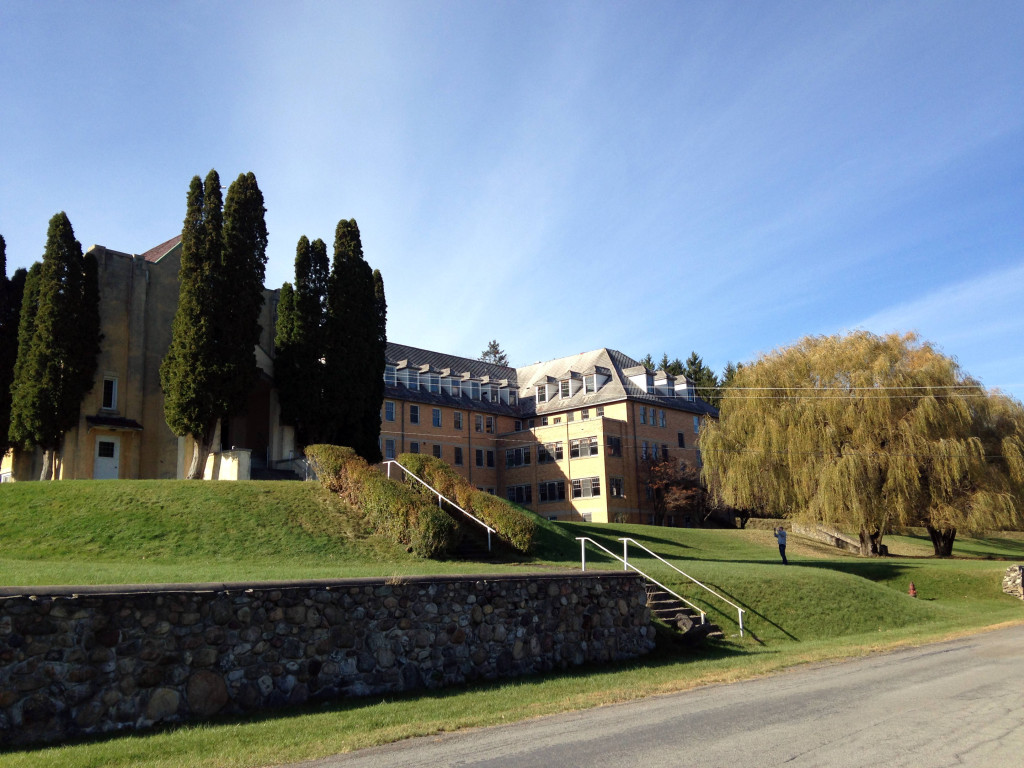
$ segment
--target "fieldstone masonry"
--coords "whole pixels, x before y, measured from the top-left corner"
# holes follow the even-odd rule
[[[653,649],[654,637],[642,579],[633,573],[584,573],[506,577],[427,577],[391,582],[382,578],[280,583],[48,588],[45,594],[10,588],[0,589],[0,746],[15,746],[350,696],[374,695],[537,673],[588,663],[602,663],[639,656]]]
[[[1024,570],[1024,566],[1020,565],[1009,566],[1005,574],[1002,585],[1003,592],[1024,600]]]

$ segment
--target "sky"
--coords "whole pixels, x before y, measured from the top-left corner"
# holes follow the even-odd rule
[[[0,2],[0,231],[7,243],[8,272],[41,259],[49,217],[64,210],[81,242],[139,254],[181,232],[189,180],[215,167],[224,183],[252,170],[265,196],[269,234],[267,287],[292,280],[295,245],[302,234],[331,243],[338,219],[357,219],[367,262],[384,274],[391,341],[475,359],[496,338],[516,367],[608,346],[636,358],[698,354],[716,371],[819,333],[917,331],[983,383],[1024,399],[1024,2],[899,2],[452,2]]]

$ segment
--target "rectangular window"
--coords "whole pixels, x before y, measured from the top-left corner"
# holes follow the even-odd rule
[[[524,466],[528,466],[530,463],[531,451],[529,447],[520,447],[516,448],[506,449],[505,454],[506,464],[506,468],[510,468]]]
[[[667,422],[666,421],[666,415],[664,409],[659,409],[659,424],[662,428],[666,427]]]
[[[440,394],[440,380],[438,375],[434,374],[430,374],[427,378],[428,382],[428,387],[430,392],[436,394]]]
[[[469,395],[471,399],[479,400],[481,387],[480,383],[476,381],[469,381]]]
[[[410,453],[415,454],[419,454],[419,443],[415,441],[410,443]]]
[[[543,403],[547,401],[547,385],[537,385],[536,390],[536,403]]]
[[[477,467],[484,467],[484,453],[482,449],[476,449],[475,454],[475,462]]]
[[[568,398],[571,396],[570,381],[568,380],[564,380],[560,382],[560,398]]]
[[[567,414],[567,422],[573,422],[574,420],[574,413],[570,410]]]
[[[553,417],[552,422],[554,424],[560,424],[562,420],[561,417]]]
[[[551,481],[538,484],[538,496],[540,502],[553,502],[565,500],[565,482],[561,481]]]
[[[442,422],[441,409],[437,408],[432,408],[432,423],[433,427],[441,428]]]
[[[641,460],[646,460],[648,457],[648,441],[642,441],[640,457]]]
[[[549,424],[549,419],[546,415],[541,418],[541,425],[544,426],[548,426]]]
[[[591,393],[596,391],[596,375],[591,376],[584,377],[584,385],[585,393]]]
[[[696,450],[696,459],[697,467],[700,468],[703,466],[701,452],[698,448],[698,450]]]
[[[693,416],[693,430],[695,435],[699,435],[700,425],[700,418],[697,416]]]
[[[685,436],[683,432],[677,432],[678,444],[678,448],[686,448],[685,441]]]
[[[617,498],[624,498],[624,483],[623,478],[615,477],[611,477],[609,480],[609,496]]]
[[[462,394],[461,380],[457,379],[452,379],[451,386],[451,393],[453,397],[460,398]]]
[[[594,456],[598,455],[598,438],[596,436],[570,440],[570,458],[577,458]]]
[[[598,406],[596,409],[596,413],[597,417],[603,417],[604,415],[604,406]]]
[[[411,424],[419,424],[419,406],[415,405],[410,405],[410,411],[409,418]]]
[[[495,454],[494,450],[486,450],[487,467],[495,467]]]
[[[432,450],[433,456],[438,459],[442,459],[442,446],[438,444],[434,444]]]
[[[591,478],[580,478],[572,480],[573,494],[573,498],[585,498],[598,497],[601,495],[600,486],[600,477],[593,477]]]
[[[667,444],[661,444],[661,455],[663,461],[668,461],[669,457],[668,447]]]
[[[396,369],[394,365],[385,365],[384,380],[386,386],[396,386]]]
[[[537,460],[538,464],[555,462],[563,458],[563,442],[552,442],[537,446]]]
[[[639,420],[641,425],[646,425],[647,421],[647,410],[646,406],[641,406],[640,411]]]
[[[536,423],[535,419],[529,419],[527,423],[528,429],[532,429],[531,430],[535,428]]]
[[[395,403],[392,401],[385,401],[385,406],[384,413],[385,421],[391,422],[395,421]]]
[[[114,377],[105,377],[103,382],[102,405],[102,409],[113,410],[117,409],[117,379]]]
[[[486,416],[486,433],[493,434],[495,430],[495,419],[491,416]]]
[[[521,420],[514,420],[514,431],[517,432],[522,431],[523,427],[523,424]]]
[[[607,436],[607,452],[609,456],[621,456],[621,438],[617,436]]]
[[[394,460],[396,455],[395,450],[395,440],[390,438],[384,440],[385,449],[384,454],[384,458],[387,460]]]
[[[589,409],[583,409],[581,412],[581,420],[587,420],[590,418]]]
[[[419,374],[413,371],[409,371],[408,374],[409,384],[409,388],[416,391],[419,387]]]
[[[532,503],[532,485],[520,485],[508,486],[506,490],[506,495],[508,500],[514,503],[527,505]]]
[[[463,450],[461,446],[455,446],[454,449],[454,465],[459,466],[463,466]]]
[[[463,414],[459,411],[455,411],[453,414],[453,423],[454,429],[458,430],[462,430],[463,426]]]
[[[477,413],[474,417],[474,425],[475,432],[479,433],[483,431],[483,416]]]
[[[97,458],[115,458],[116,452],[116,447],[113,441],[99,440],[97,447]]]

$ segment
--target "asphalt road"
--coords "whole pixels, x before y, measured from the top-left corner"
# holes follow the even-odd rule
[[[862,766],[983,766],[987,768],[1024,765],[1024,627],[1013,627],[943,643],[837,663],[804,667],[771,677],[495,727],[415,739],[302,764],[303,768],[450,766],[505,766],[549,768],[556,766],[643,766],[779,766],[824,768]]]

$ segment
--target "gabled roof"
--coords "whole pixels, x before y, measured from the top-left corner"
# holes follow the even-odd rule
[[[181,243],[182,237],[180,234],[154,247],[139,256],[147,262],[152,263],[158,262],[177,245]]]
[[[508,379],[510,386],[516,386],[516,369],[475,360],[388,342],[386,353],[386,359],[389,364],[396,364],[405,360],[410,368],[420,368],[426,366],[435,371],[450,369],[450,375],[460,378],[467,372],[475,379],[482,379],[487,376],[492,380]]]

